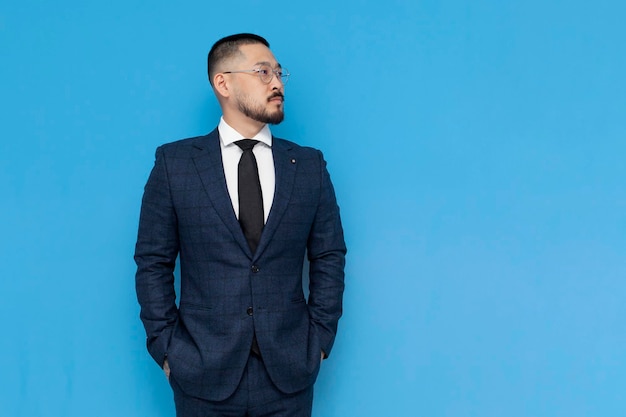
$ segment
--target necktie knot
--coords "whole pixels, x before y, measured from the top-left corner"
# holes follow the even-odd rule
[[[255,145],[259,142],[258,140],[248,139],[245,139],[237,141],[234,143],[241,148],[244,152],[253,149]]]

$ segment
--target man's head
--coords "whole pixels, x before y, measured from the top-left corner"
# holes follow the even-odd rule
[[[260,36],[248,33],[242,33],[225,37],[215,42],[208,54],[207,63],[208,77],[212,86],[213,84],[213,78],[217,72],[225,71],[224,65],[228,65],[235,59],[242,58],[242,53],[239,48],[243,45],[261,44],[269,48],[269,44],[267,40]]]
[[[207,58],[209,80],[221,106],[226,121],[237,129],[236,124],[254,124],[261,126],[267,123],[278,124],[283,120],[284,114],[283,107],[284,87],[280,74],[282,70],[269,48],[269,43],[263,38],[257,35],[244,33],[228,36],[216,42],[211,49]]]

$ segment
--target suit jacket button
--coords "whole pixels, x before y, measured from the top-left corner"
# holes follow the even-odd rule
[[[253,315],[253,309],[252,307],[248,307],[246,312],[247,312],[248,315],[251,316]]]
[[[253,273],[258,273],[260,270],[258,266],[254,265],[253,265],[251,269]]]

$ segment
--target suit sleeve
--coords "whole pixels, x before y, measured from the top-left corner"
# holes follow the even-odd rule
[[[147,334],[147,346],[150,354],[159,365],[163,366],[172,331],[177,318],[178,312],[175,302],[174,275],[175,262],[179,251],[179,243],[176,213],[172,201],[166,162],[162,147],[156,150],[156,160],[144,190],[134,259],[137,265],[136,280],[136,292],[141,309],[140,316]]]
[[[319,152],[321,190],[319,203],[308,240],[309,278],[309,311],[320,341],[321,347],[327,357],[330,353],[336,336],[338,321],[342,314],[342,303],[344,287],[344,273],[346,249],[339,211],[333,186],[321,152]]]

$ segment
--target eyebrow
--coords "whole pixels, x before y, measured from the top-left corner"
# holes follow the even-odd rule
[[[266,65],[270,67],[272,67],[272,64],[270,62],[266,61],[261,61],[254,64],[255,65]],[[280,63],[277,63],[276,69],[277,68],[283,69]]]

